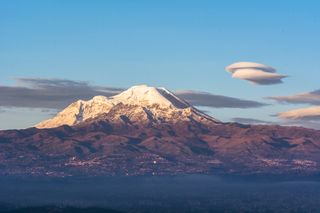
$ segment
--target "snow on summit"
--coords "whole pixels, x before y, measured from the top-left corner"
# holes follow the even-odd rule
[[[102,114],[109,113],[116,105],[122,104],[125,106],[133,106],[138,108],[129,115],[136,114],[142,110],[144,110],[151,117],[166,119],[171,118],[174,116],[180,115],[180,117],[186,117],[188,113],[196,113],[200,116],[206,116],[183,100],[179,98],[165,88],[150,87],[146,85],[137,85],[139,86],[134,86],[119,94],[108,98],[104,96],[96,96],[87,101],[79,100],[71,104],[52,118],[44,121],[36,125],[37,128],[52,128],[64,125],[75,125],[91,118],[95,118]],[[123,113],[127,113],[125,109]]]
[[[160,88],[150,87],[146,85],[140,85],[138,86],[134,86],[123,92],[118,95],[111,97],[111,101],[117,103],[121,102],[126,104],[133,105],[138,105],[147,106],[155,104],[157,104],[162,107],[168,107],[185,108],[189,107],[189,104],[180,99],[170,92],[164,88]]]

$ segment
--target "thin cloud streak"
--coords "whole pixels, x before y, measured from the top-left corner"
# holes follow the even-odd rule
[[[100,95],[108,97],[115,95],[123,91],[125,89],[113,87],[105,87],[92,85],[87,82],[67,80],[65,79],[54,79],[32,78],[17,78],[17,86],[0,86],[0,106],[7,107],[41,108],[61,109],[73,102],[80,99],[88,100],[95,96]],[[175,93],[178,97],[182,98],[191,104],[197,106],[220,108],[253,108],[267,106],[267,104],[255,101],[247,100],[225,96],[212,94],[204,92],[190,91],[176,91]]]
[[[174,93],[179,97],[185,100],[191,104],[196,106],[200,106],[218,108],[254,108],[261,107],[269,105],[267,104],[251,100],[247,100],[231,97],[226,96],[211,94],[211,93],[192,91],[178,91]]]
[[[314,106],[312,107],[300,108],[283,112],[277,114],[278,117],[283,119],[298,120],[316,121],[320,121],[320,106]]]
[[[306,92],[292,95],[286,96],[281,96],[267,97],[267,99],[270,99],[281,103],[298,104],[307,104],[316,105],[320,105],[320,90],[316,90],[311,92]]]
[[[274,122],[268,121],[258,120],[260,119],[247,118],[235,117],[237,118],[233,118],[232,121],[234,122],[248,124],[275,124]]]
[[[44,108],[61,109],[69,104],[74,101],[81,99],[89,99],[97,95],[111,96],[117,94],[122,91],[122,89],[109,87],[105,87],[93,86],[86,82],[81,82],[69,80],[59,79],[52,79],[30,78],[17,78],[18,86],[0,86],[0,106],[9,107]]]
[[[306,107],[294,109],[283,112],[278,113],[276,116],[286,121],[287,123],[295,125],[300,125],[311,128],[320,129],[320,90],[314,90],[316,91],[300,93],[292,95],[286,96],[282,96],[266,97],[279,103],[288,104],[308,104],[313,106]]]

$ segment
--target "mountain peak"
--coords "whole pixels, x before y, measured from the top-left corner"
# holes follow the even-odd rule
[[[175,95],[164,88],[160,88],[152,87],[145,85],[137,85],[139,86],[134,86],[123,92],[118,95],[111,97],[111,99],[117,103],[120,102],[131,105],[137,105],[148,106],[156,104],[162,107],[181,108],[179,109],[191,107],[190,106],[190,105],[176,96]]]
[[[90,119],[98,118],[101,114],[113,113],[113,117],[110,119],[115,121],[124,116],[136,121],[143,120],[148,122],[152,120],[152,122],[157,121],[172,121],[189,119],[189,116],[195,115],[194,116],[200,119],[200,117],[205,119],[214,121],[214,119],[193,108],[190,104],[179,98],[167,89],[160,87],[152,87],[145,85],[140,85],[132,87],[117,95],[108,98],[104,96],[96,96],[87,101],[79,100],[71,104],[59,113],[53,118],[42,122],[36,125],[37,128],[52,128],[64,125],[68,125],[72,126]]]
[[[95,96],[90,100],[93,102],[104,102],[108,101],[108,98],[105,96]]]

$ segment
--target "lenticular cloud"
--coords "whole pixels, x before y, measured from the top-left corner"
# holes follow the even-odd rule
[[[282,78],[288,77],[285,75],[283,75],[276,73],[276,69],[266,65],[252,62],[237,62],[226,67],[226,70],[231,73],[233,78],[237,78],[239,79],[246,80],[255,84],[264,85],[277,84],[282,83]]]
[[[302,108],[296,109],[284,112],[278,114],[278,117],[285,119],[300,120],[319,121],[320,119],[320,106],[312,106],[314,107]]]

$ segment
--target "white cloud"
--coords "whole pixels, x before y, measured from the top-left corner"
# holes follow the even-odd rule
[[[302,120],[315,121],[320,120],[320,106],[312,106],[314,107],[301,108],[288,111],[284,112],[278,114],[278,117],[285,119],[298,120]]]
[[[252,83],[262,85],[276,84],[281,83],[283,78],[288,77],[285,75],[283,75],[276,73],[276,69],[266,65],[253,62],[237,62],[226,67],[226,70],[231,73],[233,78],[237,78],[239,79],[246,80]]]
[[[275,73],[276,71],[275,69],[269,66],[253,62],[238,62],[230,65],[226,68],[226,70],[232,73],[240,69],[256,69],[261,70],[265,72]]]
[[[285,120],[285,125],[290,125],[303,126],[309,128],[320,129],[320,90],[314,90],[316,91],[295,94],[293,95],[285,96],[267,97],[280,103],[293,104],[310,104],[314,106],[295,109],[283,112],[277,114],[278,117]]]

